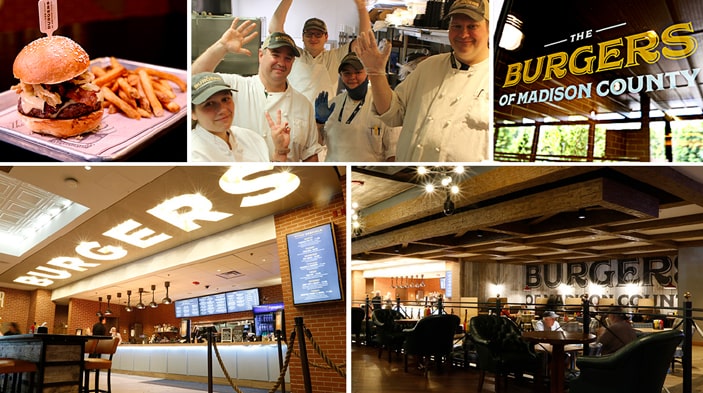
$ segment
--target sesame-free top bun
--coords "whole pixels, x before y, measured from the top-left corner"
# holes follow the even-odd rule
[[[40,38],[26,45],[16,57],[13,66],[14,76],[22,82],[30,84],[55,84],[67,81],[79,75],[87,70],[90,64],[89,56],[81,46],[69,38],[61,36],[53,36]]]
[[[51,135],[58,138],[66,138],[82,134],[91,131],[97,131],[101,123],[103,115],[103,110],[98,110],[77,118],[69,119],[51,119],[39,118],[28,116],[18,113],[25,125],[32,131],[42,134]]]

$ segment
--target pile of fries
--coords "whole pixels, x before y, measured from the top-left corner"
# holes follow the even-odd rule
[[[100,87],[104,98],[103,106],[108,108],[109,113],[121,112],[129,118],[137,119],[163,116],[164,109],[174,113],[180,111],[180,107],[174,100],[176,95],[170,82],[174,83],[182,92],[186,92],[187,87],[185,82],[178,77],[169,73],[146,67],[141,67],[131,70],[127,69],[113,57],[107,67],[93,66],[91,70],[96,78],[94,83]]]

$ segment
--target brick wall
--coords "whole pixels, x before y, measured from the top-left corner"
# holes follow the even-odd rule
[[[294,317],[302,317],[306,328],[310,330],[314,339],[324,353],[337,365],[345,363],[346,359],[346,311],[345,302],[336,302],[294,307],[290,278],[287,249],[286,234],[302,230],[330,222],[334,223],[339,265],[343,287],[346,286],[346,216],[342,213],[346,211],[344,194],[340,194],[333,198],[327,206],[319,207],[309,205],[275,216],[276,231],[285,309],[286,330],[288,338],[294,329]],[[346,392],[346,380],[333,370],[310,367],[311,381],[313,391],[330,393],[339,392]],[[292,393],[305,391],[300,359],[292,355],[289,368]],[[308,357],[310,363],[325,364],[306,338]],[[298,335],[293,347],[298,350]],[[346,294],[344,287],[342,293]]]

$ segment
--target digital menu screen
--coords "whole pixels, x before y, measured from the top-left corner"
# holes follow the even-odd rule
[[[230,292],[226,292],[227,312],[234,312],[249,311],[253,309],[253,307],[259,305],[259,295],[258,288],[254,288],[250,289]]]
[[[199,297],[197,298],[199,306],[200,314],[202,316],[227,313],[227,305],[226,298],[224,293],[219,293],[221,294],[217,294]]]
[[[199,309],[198,298],[192,298],[190,299],[177,300],[174,302],[175,308],[176,318],[186,318],[200,316]]]
[[[333,225],[330,223],[308,229],[295,233],[287,234],[288,253],[294,304],[300,305],[323,302],[343,300],[342,290]]]

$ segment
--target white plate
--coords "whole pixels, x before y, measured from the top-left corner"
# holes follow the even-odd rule
[[[175,101],[181,108],[176,114],[165,110],[162,117],[143,118],[138,120],[128,118],[121,113],[109,114],[106,109],[98,131],[64,139],[38,134],[31,131],[23,124],[16,110],[18,95],[12,90],[0,93],[0,140],[39,154],[62,161],[112,161],[120,159],[129,153],[147,143],[152,139],[187,115],[187,93],[182,91],[172,83],[176,96]],[[118,59],[119,63],[129,70],[141,67],[147,67],[167,72],[175,75],[187,83],[187,71],[126,60]],[[111,60],[106,57],[92,60],[90,65],[107,66]]]

